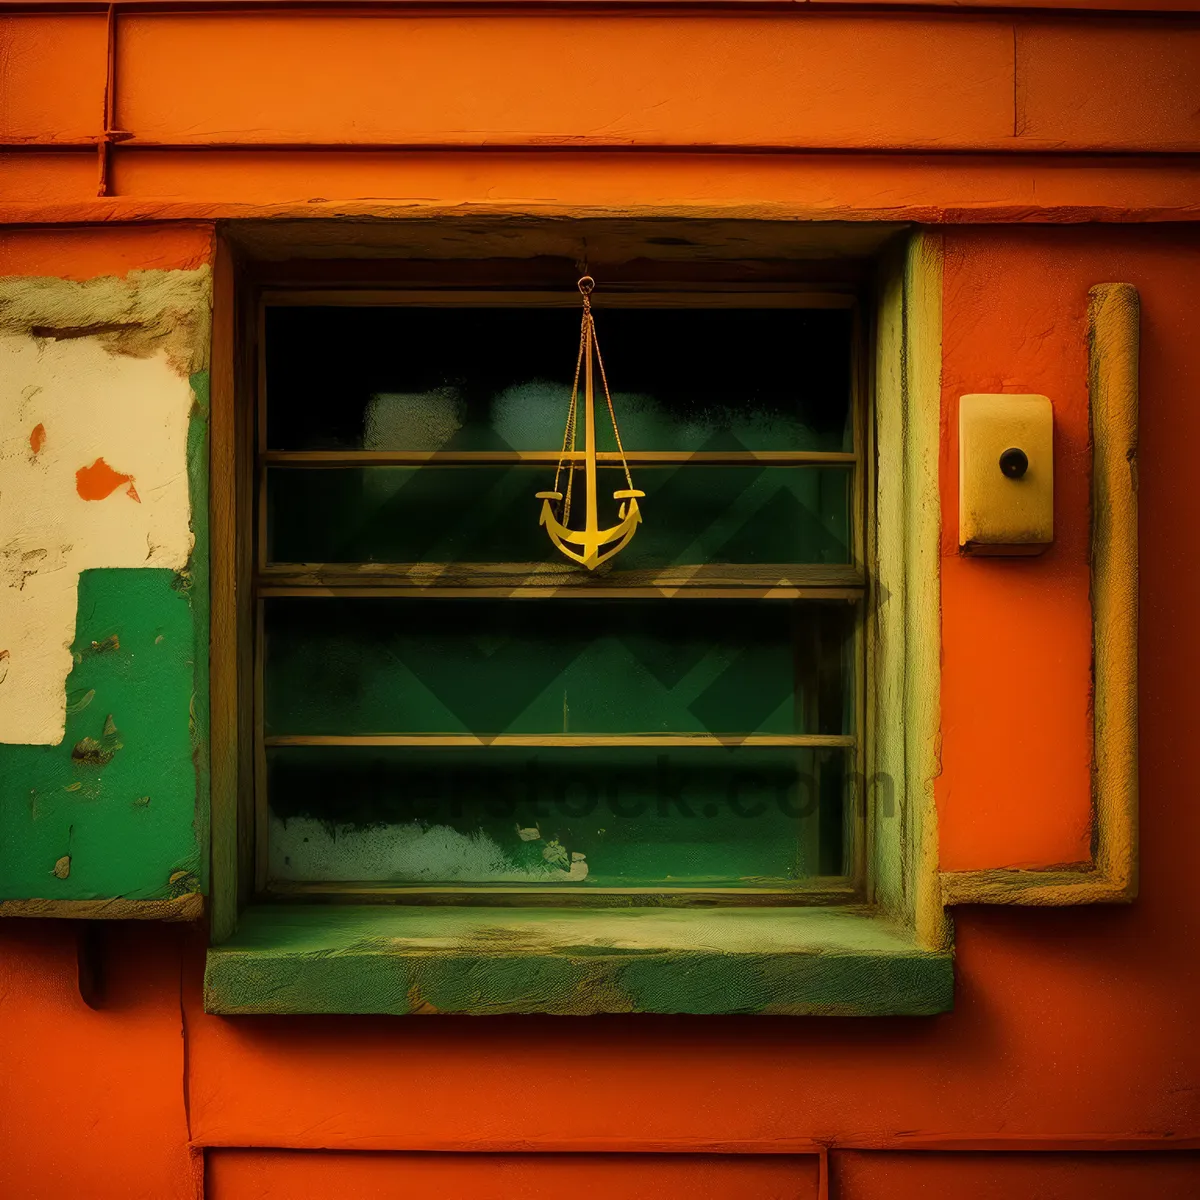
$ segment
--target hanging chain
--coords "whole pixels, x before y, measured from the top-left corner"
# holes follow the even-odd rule
[[[591,323],[590,293],[594,286],[594,280],[589,276],[583,276],[578,282],[578,287],[583,297],[580,342],[570,399],[562,449],[554,478],[553,491],[559,491],[560,476],[564,468],[568,470],[567,483],[564,495],[561,520],[566,525],[569,521],[575,471],[574,454],[576,448],[579,379],[587,352],[589,327]],[[572,453],[571,463],[567,464],[566,456],[569,449]]]
[[[555,473],[553,490],[557,493],[562,472],[567,471],[567,483],[563,497],[561,522],[566,525],[569,521],[575,470],[574,455],[577,449],[576,442],[579,382],[586,355],[593,349],[598,366],[608,412],[628,489],[633,490],[632,480],[616,420],[614,407],[598,342],[591,307],[590,296],[595,284],[591,276],[584,275],[577,284],[583,298],[580,343],[570,398],[562,448]],[[568,450],[572,455],[569,463],[567,458]]]
[[[592,326],[592,339],[606,400],[615,440],[620,457],[627,484],[628,490],[633,490],[632,481],[615,416],[614,408],[608,385],[604,366],[596,336],[593,321]],[[589,313],[588,319],[592,320]]]

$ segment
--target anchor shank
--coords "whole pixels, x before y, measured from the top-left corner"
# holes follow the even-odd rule
[[[586,511],[585,531],[593,535],[599,530],[598,515],[597,470],[593,375],[594,348],[593,344],[594,326],[589,312],[585,325],[585,453]]]

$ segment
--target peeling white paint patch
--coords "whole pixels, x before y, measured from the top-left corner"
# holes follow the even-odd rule
[[[114,351],[99,335],[57,339],[0,331],[0,649],[7,651],[7,673],[0,685],[0,743],[58,744],[64,736],[66,703],[65,682],[72,665],[70,647],[74,639],[79,573],[86,569],[108,567],[185,567],[192,547],[187,469],[187,431],[193,397],[175,348],[137,357]],[[85,500],[79,495],[77,473],[102,458],[113,470],[134,480],[99,500]],[[30,434],[40,425],[44,431],[34,452]]]
[[[272,819],[269,839],[271,877],[283,881],[388,881],[410,883],[544,883],[583,882],[589,871],[584,854],[572,853],[566,870],[548,862],[533,869],[519,867],[493,839],[482,832],[466,834],[441,825],[425,826],[418,822],[373,827],[331,826],[311,818]]]

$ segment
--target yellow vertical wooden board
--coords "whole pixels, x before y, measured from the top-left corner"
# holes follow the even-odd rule
[[[910,240],[905,277],[905,337],[904,348],[906,436],[905,441],[905,570],[907,575],[904,708],[906,820],[912,823],[905,841],[907,854],[905,880],[911,891],[910,910],[918,942],[931,948],[949,944],[950,932],[938,885],[937,817],[934,787],[940,768],[940,527],[939,454],[941,421],[943,237],[939,232],[923,231]]]
[[[887,256],[881,272],[876,323],[875,418],[876,474],[873,511],[868,522],[873,569],[869,605],[868,675],[867,718],[872,737],[866,800],[870,817],[870,856],[874,899],[884,911],[900,913],[904,897],[901,815],[904,748],[895,714],[902,710],[904,685],[903,610],[905,599],[904,549],[900,519],[904,502],[904,447],[905,427],[903,372],[904,306],[904,256],[900,250]]]
[[[876,357],[876,509],[873,520],[875,569],[872,595],[869,718],[874,737],[872,834],[875,898],[882,909],[913,925],[920,943],[933,948],[948,945],[950,932],[941,904],[937,878],[936,811],[933,790],[938,767],[940,656],[940,505],[938,482],[940,416],[942,238],[937,232],[917,231],[900,251],[885,260],[879,291]]]
[[[1137,889],[1138,739],[1138,567],[1137,478],[1139,335],[1140,304],[1137,290],[1130,284],[1110,283],[1091,288],[1089,305],[1091,422],[1093,443],[1092,572],[1094,703],[1095,737],[1093,787],[1096,829],[1096,869],[1118,901],[1134,899]]]

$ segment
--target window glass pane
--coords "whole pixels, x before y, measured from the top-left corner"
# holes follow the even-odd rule
[[[770,601],[640,600],[330,599],[280,598],[266,601],[265,713],[267,734],[603,734],[841,734],[850,732],[853,608],[850,604]]]
[[[284,467],[268,469],[268,557],[271,562],[324,563],[371,562],[566,562],[540,526],[538,491],[552,488],[553,467],[427,467],[307,469]],[[647,495],[639,502],[644,522],[618,560],[622,570],[702,563],[795,563],[844,564],[851,561],[849,527],[851,469],[839,467],[685,466],[635,468],[633,484]],[[599,472],[601,498],[626,485],[621,470],[606,468]],[[601,524],[616,523],[617,503],[610,499],[599,507]],[[576,506],[570,524],[582,525],[582,472],[577,472]]]
[[[843,875],[848,752],[743,747],[679,749],[625,748],[536,749],[499,747],[431,750],[306,747],[271,748],[267,754],[271,807],[270,877],[276,881],[370,881],[409,884],[544,886],[577,888],[659,886],[667,888],[788,885],[815,875]]]
[[[580,316],[576,308],[424,308],[284,307],[267,309],[268,446],[273,449],[466,450],[555,450],[560,448],[577,352]],[[846,310],[792,309],[600,309],[596,313],[597,331],[624,445],[636,450],[850,450],[851,317]],[[599,449],[616,449],[603,418],[597,415]]]

